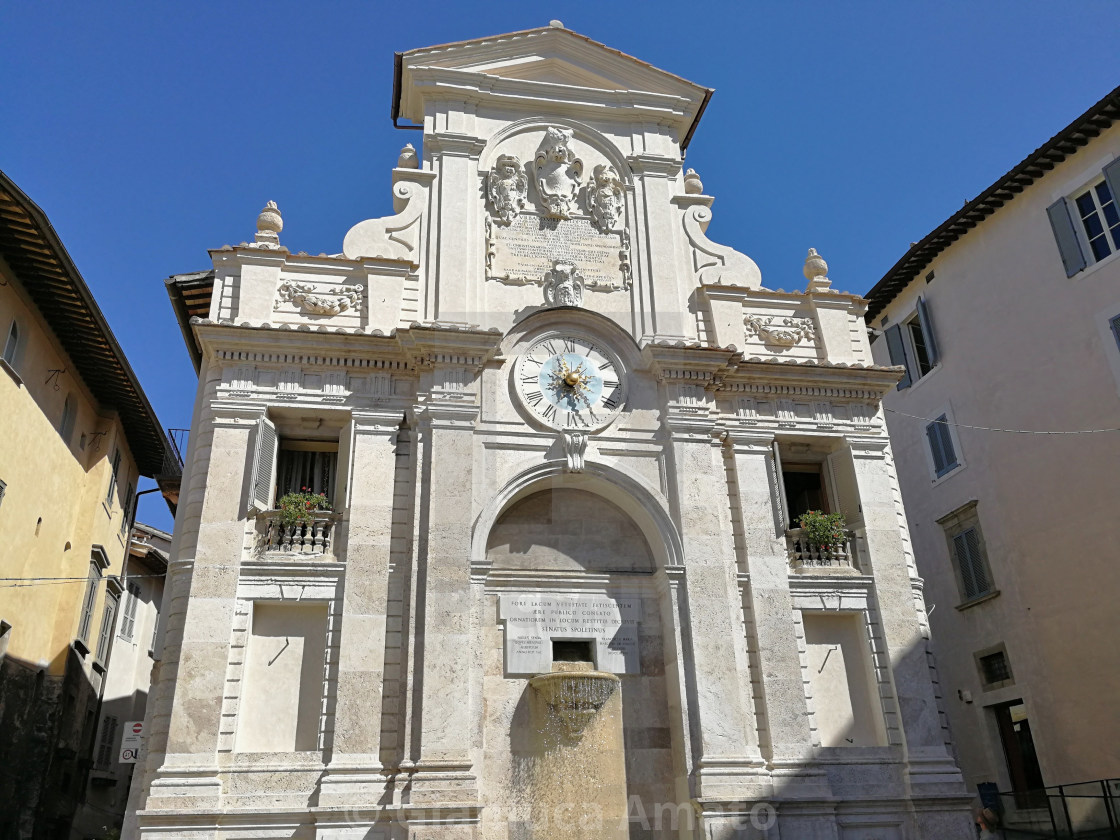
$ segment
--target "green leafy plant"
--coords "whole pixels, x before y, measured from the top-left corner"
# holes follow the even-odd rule
[[[287,527],[311,521],[315,512],[330,511],[332,506],[324,493],[312,493],[308,488],[304,487],[298,492],[290,492],[281,497],[277,503],[280,522]]]
[[[839,549],[843,545],[845,538],[845,520],[843,514],[839,513],[826,514],[819,510],[805,512],[799,518],[799,523],[805,538],[812,547],[834,550]]]

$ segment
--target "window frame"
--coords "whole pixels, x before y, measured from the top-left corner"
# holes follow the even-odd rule
[[[68,392],[63,403],[63,411],[60,419],[58,431],[63,441],[69,449],[72,445],[73,435],[77,417],[77,402],[72,392]]]
[[[1108,190],[1115,213],[1120,214],[1120,204],[1103,174],[1099,172],[1097,176],[1070,193],[1067,197],[1075,230],[1086,266],[1083,271],[1104,263],[1120,252],[1120,222],[1115,226],[1109,226],[1097,191],[1102,186]],[[1093,249],[1092,243],[1078,201],[1088,194],[1094,206],[1094,213],[1103,226],[1102,235],[1111,251],[1103,257],[1098,259]]]
[[[937,338],[928,300],[925,295],[917,295],[913,308],[902,317],[893,321],[884,318],[881,322],[881,329],[887,351],[888,364],[901,365],[906,369],[906,375],[895,388],[900,391],[914,388],[936,373],[942,367],[942,356]],[[899,349],[903,358],[895,359],[891,351],[891,342],[888,332],[898,328]],[[925,371],[920,360],[914,337],[915,329],[922,337],[921,346],[926,362]]]
[[[108,488],[105,499],[105,504],[111,509],[114,500],[114,496],[118,483],[118,476],[123,457],[119,446],[114,446],[113,455],[111,461],[111,473]]]
[[[973,657],[977,670],[981,690],[985,692],[992,691],[1015,685],[1015,676],[1005,644],[1002,642],[993,646],[973,652]],[[988,683],[982,662],[984,658],[1002,653],[1008,674],[1006,679]]]
[[[958,611],[989,600],[1000,594],[992,570],[984,536],[978,513],[978,500],[974,499],[936,520],[944,532],[950,563],[961,600],[957,606]],[[975,559],[986,579],[987,590],[969,595],[956,547],[956,539],[971,530],[975,532],[978,555]],[[987,654],[993,651],[982,651]]]
[[[15,371],[19,362],[24,341],[23,331],[17,318],[13,318],[5,334],[5,339],[2,351],[0,351],[0,357]]]
[[[76,641],[80,642],[85,649],[89,651],[89,634],[91,629],[93,613],[96,602],[97,590],[102,577],[100,563],[96,560],[91,560],[87,580],[87,585],[79,615],[79,621],[76,636]]]
[[[931,484],[936,485],[959,473],[966,465],[959,437],[957,433],[955,419],[951,406],[945,405],[925,415],[931,418],[922,425],[922,445],[930,475]],[[953,448],[955,457],[955,464],[949,468],[939,473],[929,437],[928,429],[935,423],[939,423],[944,416],[944,428],[948,435],[950,444]]]
[[[94,657],[95,662],[99,663],[103,666],[107,665],[112,648],[117,611],[119,604],[119,595],[107,589],[102,610],[102,617]]]

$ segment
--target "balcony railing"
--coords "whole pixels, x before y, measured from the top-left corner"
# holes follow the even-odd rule
[[[859,535],[854,531],[844,531],[845,537],[841,545],[826,547],[812,546],[801,528],[786,530],[787,549],[791,567],[795,569],[848,569],[859,570]]]
[[[332,555],[335,527],[339,517],[337,513],[329,512],[314,512],[308,522],[286,525],[281,522],[279,511],[269,511],[258,515],[258,526],[263,532],[263,551],[268,554]]]

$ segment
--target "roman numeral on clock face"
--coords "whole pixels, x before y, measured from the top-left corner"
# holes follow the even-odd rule
[[[576,346],[574,340],[570,339],[562,339],[562,353],[575,353],[575,348]]]
[[[618,397],[616,393],[612,393],[610,397],[603,399],[603,405],[607,408],[613,410],[618,404]]]
[[[541,413],[543,418],[550,421],[552,420],[556,413],[556,406],[550,403],[545,408]]]
[[[543,400],[543,394],[539,389],[525,392],[525,400],[531,405],[535,407]]]

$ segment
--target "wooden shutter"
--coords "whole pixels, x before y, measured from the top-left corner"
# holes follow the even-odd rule
[[[1120,350],[1120,314],[1110,319],[1110,325],[1118,346]],[[1,489],[0,493],[2,493]]]
[[[103,719],[101,735],[96,762],[96,767],[106,769],[112,766],[118,721],[115,716],[107,715]]]
[[[785,491],[783,474],[778,441],[772,441],[773,458],[778,496],[776,500],[778,507],[779,530],[783,532],[794,526],[788,519],[789,506]]]
[[[1114,202],[1119,210],[1120,208],[1120,159],[1115,159],[1103,168],[1103,173]]]
[[[88,639],[97,589],[100,578],[100,573],[96,565],[91,563],[80,619],[77,637],[84,643],[88,643]]]
[[[135,624],[135,619],[140,592],[138,586],[134,583],[128,583],[124,609],[122,613],[122,621],[120,634],[123,639],[132,640]]]
[[[888,350],[892,365],[903,366],[906,370],[896,389],[901,390],[910,386],[911,382],[910,369],[905,351],[900,325],[893,325],[885,330]]]
[[[271,509],[276,466],[277,446],[277,437],[274,424],[267,419],[262,417],[257,423],[255,433],[254,454],[250,487],[249,509],[258,512],[262,512]]]
[[[926,430],[927,437],[934,465],[935,474],[939,477],[943,474],[945,466],[945,457],[941,445],[941,440],[937,422],[932,422],[927,425]]]
[[[937,364],[939,360],[939,352],[928,307],[923,298],[919,297],[917,301],[917,311],[921,330],[924,341],[929,362],[931,367]]]
[[[957,465],[957,459],[946,415],[941,415],[935,425],[940,439],[942,452],[945,460],[945,466],[944,468],[946,472]]]
[[[111,643],[112,631],[114,626],[117,603],[117,597],[107,592],[96,650],[96,658],[104,665],[107,661]]]
[[[351,478],[353,470],[355,424],[352,418],[343,429],[340,435],[335,485],[331,499],[333,510],[338,511],[349,508],[351,497]]]
[[[953,537],[953,542],[966,599],[974,598],[989,592],[989,584],[980,549],[978,535],[975,528],[970,528]]]
[[[1069,207],[1068,200],[1061,198],[1047,208],[1047,213],[1060,254],[1068,277],[1072,277],[1087,266],[1086,260],[1081,248]]]

